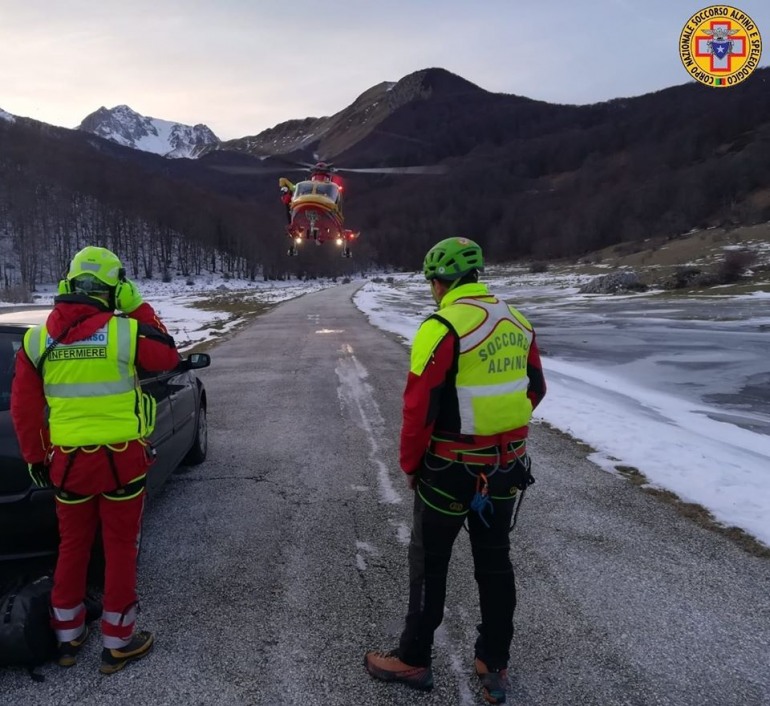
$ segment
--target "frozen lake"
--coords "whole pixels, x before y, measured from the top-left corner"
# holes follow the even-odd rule
[[[533,291],[532,298],[517,297],[517,302],[535,321],[541,351],[546,355],[607,371],[644,387],[669,394],[713,408],[710,417],[765,434],[770,434],[770,297],[723,298],[719,297],[572,298],[562,303],[542,302]]]

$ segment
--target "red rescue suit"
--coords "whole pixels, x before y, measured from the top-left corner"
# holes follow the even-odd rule
[[[153,460],[151,449],[145,440],[67,450],[51,446],[46,421],[46,402],[42,378],[22,347],[17,354],[11,399],[11,413],[23,458],[28,463],[48,462],[51,480],[56,488],[66,492],[57,494],[56,508],[61,538],[52,594],[52,623],[60,643],[76,639],[82,631],[85,619],[84,603],[87,569],[96,530],[101,520],[106,564],[102,627],[105,648],[120,648],[129,642],[134,630],[137,603],[136,586],[136,560],[144,497],[143,486],[128,499],[119,500],[115,493],[146,473]],[[56,296],[55,305],[46,322],[48,332],[54,340],[66,332],[61,343],[69,343],[87,338],[106,325],[115,313],[98,300],[79,293]],[[144,303],[129,315],[139,322],[136,357],[137,367],[149,371],[162,371],[175,369],[181,360],[174,343],[150,304]],[[68,495],[73,502],[61,501],[62,495]]]

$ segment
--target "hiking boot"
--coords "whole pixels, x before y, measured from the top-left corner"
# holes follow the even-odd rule
[[[122,669],[127,662],[138,659],[145,656],[152,648],[154,640],[152,633],[145,631],[141,631],[134,634],[130,642],[122,648],[103,648],[102,653],[102,663],[99,671],[103,674],[112,674]]]
[[[506,667],[496,671],[490,671],[485,663],[477,657],[475,660],[475,670],[481,682],[483,698],[490,704],[501,704],[506,702],[506,693],[508,682],[508,671]]]
[[[84,626],[80,636],[74,640],[66,642],[59,642],[57,646],[57,662],[59,666],[66,667],[74,666],[77,662],[77,656],[87,639],[90,632],[87,624]]]
[[[368,673],[375,678],[387,682],[398,682],[403,683],[412,688],[425,691],[433,689],[433,678],[431,666],[411,666],[401,660],[396,649],[389,652],[372,651],[365,653],[364,665]]]

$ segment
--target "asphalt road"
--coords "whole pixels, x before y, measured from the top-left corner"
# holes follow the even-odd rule
[[[410,496],[396,463],[401,397],[408,361],[404,346],[369,325],[350,301],[354,284],[324,291],[282,304],[213,352],[213,367],[203,372],[209,394],[210,456],[202,466],[178,473],[147,511],[140,569],[141,627],[155,631],[158,642],[152,655],[111,677],[97,674],[99,642],[92,639],[77,666],[69,670],[46,666],[44,683],[34,683],[22,670],[0,670],[0,702],[5,705],[199,704],[256,705],[463,705],[483,703],[471,670],[478,611],[467,537],[461,534],[452,562],[446,620],[437,637],[434,665],[436,688],[427,695],[373,681],[361,666],[365,649],[394,646],[405,607]],[[543,426],[534,426],[531,447],[537,481],[528,494],[513,536],[519,600],[511,668],[511,705],[759,706],[770,702],[770,561],[748,555],[722,536],[694,524],[667,505],[589,463],[577,445]]]

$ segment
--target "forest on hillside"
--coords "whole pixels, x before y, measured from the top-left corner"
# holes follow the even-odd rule
[[[492,261],[576,257],[609,245],[632,247],[649,237],[672,237],[696,228],[770,221],[770,69],[762,69],[740,86],[720,91],[691,83],[633,99],[621,99],[591,106],[558,106],[466,88],[461,100],[455,92],[423,91],[424,97],[401,107],[336,161],[349,165],[441,163],[449,168],[443,176],[350,175],[346,180],[346,223],[361,234],[351,262],[341,259],[333,247],[305,247],[299,258],[287,258],[283,208],[279,200],[275,172],[238,177],[215,169],[223,161],[260,165],[261,161],[234,153],[213,153],[199,160],[166,160],[112,144],[96,137],[27,120],[0,121],[0,285],[26,287],[60,278],[72,254],[87,244],[101,244],[120,253],[133,277],[191,276],[211,271],[246,277],[339,275],[373,266],[417,270],[429,245],[452,234],[477,238]]]
[[[630,248],[650,237],[672,237],[696,228],[770,221],[770,69],[766,68],[734,90],[720,91],[693,84],[673,88],[633,99],[612,101],[576,110],[568,106],[562,114],[557,106],[547,125],[539,118],[532,124],[520,121],[505,141],[498,131],[485,140],[483,125],[501,125],[491,115],[463,127],[474,132],[477,145],[463,156],[445,161],[451,168],[445,177],[384,178],[350,186],[354,199],[348,213],[368,235],[374,258],[384,264],[410,268],[429,244],[450,234],[464,234],[479,240],[494,260],[533,258],[546,260],[578,256],[614,244]],[[435,141],[447,140],[443,149],[451,149],[451,113],[437,113]],[[410,160],[419,159],[419,146]]]
[[[214,272],[245,278],[317,275],[318,264],[296,263],[286,258],[283,231],[283,213],[276,197],[271,211],[263,212],[250,201],[219,193],[170,176],[165,169],[150,168],[129,158],[116,158],[114,147],[102,151],[91,146],[103,141],[31,121],[20,124],[0,123],[0,286],[34,292],[36,283],[57,281],[63,275],[73,254],[86,245],[97,244],[112,249],[121,256],[131,277],[164,279]],[[133,157],[127,148],[117,148],[117,154]],[[324,261],[324,269],[334,272],[334,266]],[[161,157],[153,163],[165,164]]]

